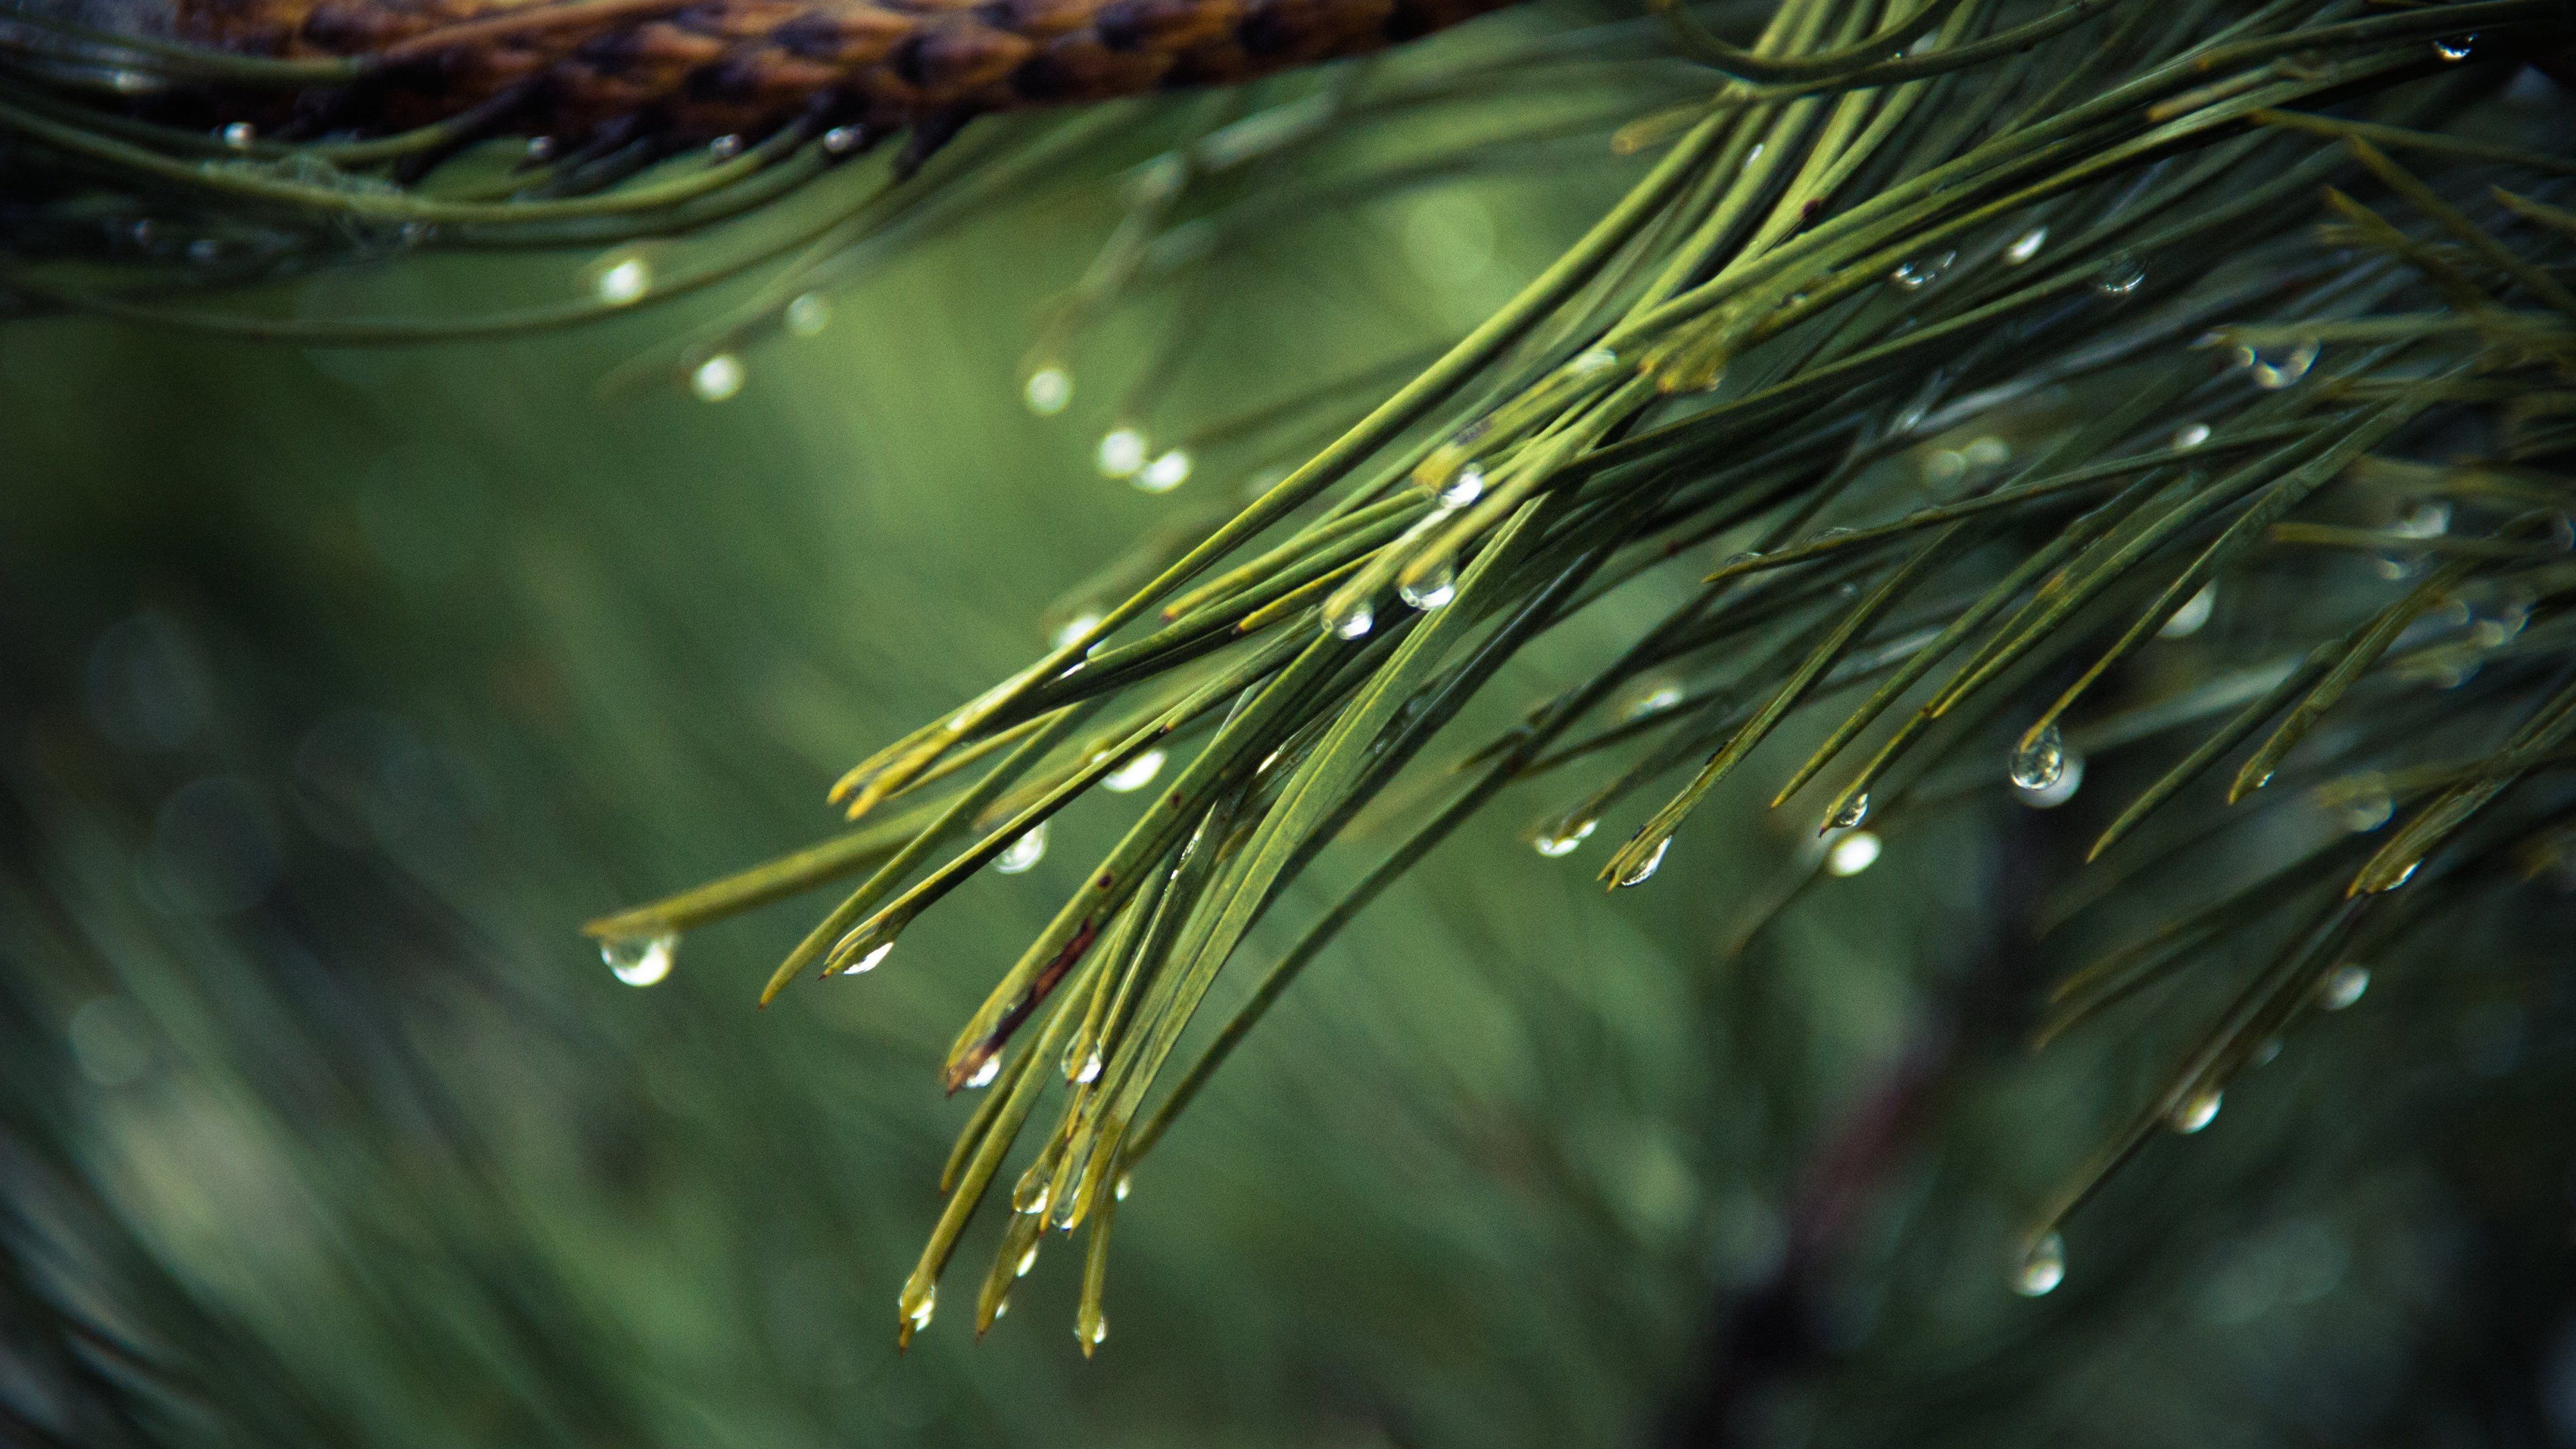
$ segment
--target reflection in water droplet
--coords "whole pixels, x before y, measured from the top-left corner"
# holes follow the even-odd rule
[[[605,305],[619,306],[630,304],[642,298],[653,284],[650,265],[640,257],[628,256],[608,264],[597,273],[593,286],[596,298]]]
[[[1085,611],[1068,620],[1055,631],[1051,638],[1051,643],[1058,648],[1066,647],[1083,637],[1100,624],[1103,615],[1092,611]]]
[[[2047,786],[2033,789],[2016,785],[2015,794],[2022,803],[2034,809],[2054,809],[2070,800],[2080,787],[2084,776],[2085,760],[2080,752],[2066,750],[2056,779]]]
[[[742,138],[736,134],[726,134],[715,138],[709,143],[707,149],[711,158],[720,161],[730,159],[741,152],[743,145]]]
[[[2367,967],[2357,964],[2346,964],[2329,973],[2321,984],[2318,995],[2319,1006],[2325,1011],[2338,1011],[2351,1007],[2363,997],[2371,982],[2371,972]]]
[[[676,933],[664,933],[655,936],[626,938],[602,942],[601,955],[618,981],[631,986],[644,987],[659,983],[670,974],[679,937]]]
[[[1399,597],[1409,606],[1418,610],[1432,610],[1447,605],[1455,596],[1455,575],[1453,566],[1445,563],[1419,580],[1400,584],[1398,589]]]
[[[2044,1296],[2062,1284],[2066,1267],[2063,1241],[2058,1234],[2050,1233],[2031,1246],[2015,1269],[2012,1279],[2013,1290],[2026,1297]]]
[[[1454,510],[1466,507],[1479,499],[1485,490],[1485,473],[1481,466],[1471,463],[1463,467],[1438,493],[1438,502],[1445,509]]]
[[[1636,721],[1667,711],[1680,703],[1685,696],[1680,684],[1669,679],[1649,679],[1618,710],[1621,721]]]
[[[817,293],[804,293],[793,298],[782,312],[782,322],[787,332],[799,337],[812,337],[818,335],[828,327],[832,315],[829,301]]]
[[[1171,449],[1158,456],[1136,473],[1134,480],[1136,488],[1149,493],[1166,493],[1187,479],[1192,469],[1192,459],[1185,450]]]
[[[2448,532],[2452,514],[2451,506],[2443,500],[2428,500],[2413,507],[2405,517],[2392,524],[2389,531],[2403,537],[2421,539],[2440,537]]]
[[[887,940],[876,945],[860,955],[842,974],[848,975],[863,974],[873,970],[889,955],[894,946],[893,940]]]
[[[1132,1178],[1132,1174],[1122,1172],[1116,1181],[1113,1190],[1115,1198],[1120,1201],[1126,1200],[1130,1193]]]
[[[1015,1211],[1027,1215],[1044,1214],[1051,1202],[1051,1184],[1042,1184],[1034,1195],[1025,1202],[1015,1204]]]
[[[1165,763],[1166,753],[1158,748],[1145,751],[1107,774],[1101,781],[1102,788],[1117,793],[1127,793],[1142,789],[1153,781]]]
[[[1089,1083],[1098,1080],[1102,1072],[1104,1064],[1101,1054],[1094,1050],[1085,1059],[1075,1078],[1076,1083]]]
[[[2013,785],[2028,791],[2044,791],[2057,784],[2065,772],[2067,757],[2060,729],[2053,722],[2017,746],[2008,763],[2008,778]]]
[[[2395,800],[2384,791],[2354,798],[2346,803],[2343,810],[2343,824],[2350,833],[2365,833],[2376,830],[2393,818]]]
[[[1881,856],[1883,848],[1880,838],[1869,830],[1853,829],[1835,839],[1829,848],[1826,859],[1826,870],[1837,878],[1854,876],[1870,868]]]
[[[844,125],[831,128],[822,136],[822,144],[825,151],[834,156],[847,156],[859,150],[868,138],[865,128],[854,125]]]
[[[1608,348],[1595,347],[1578,355],[1567,364],[1567,370],[1579,377],[1591,377],[1617,366],[1617,355]]]
[[[914,1331],[918,1331],[927,1327],[933,1317],[937,1295],[936,1286],[932,1285],[923,1289],[918,1299],[902,1310]]]
[[[1040,862],[1046,851],[1048,825],[1041,821],[1013,841],[993,861],[993,867],[999,874],[1013,875],[1026,872]]]
[[[250,122],[236,121],[219,128],[218,137],[228,147],[238,150],[247,150],[254,142],[256,134],[254,126]]]
[[[1375,623],[1373,609],[1366,597],[1343,603],[1338,611],[1328,611],[1324,617],[1325,628],[1337,637],[1347,640],[1359,639],[1369,633]]]
[[[2048,239],[2048,229],[2045,225],[2034,227],[2017,238],[2004,250],[2003,257],[2008,265],[2020,265],[2029,261],[2039,253]]]
[[[1147,441],[1141,431],[1131,426],[1121,426],[1105,434],[1097,447],[1095,460],[1098,471],[1106,477],[1124,478],[1135,474],[1145,465],[1148,449]]]
[[[1848,830],[1856,828],[1865,822],[1871,803],[1869,794],[1864,791],[1852,796],[1837,809],[1828,821],[1828,829]]]
[[[1551,823],[1532,837],[1534,848],[1543,856],[1554,858],[1569,854],[1594,832],[1598,824],[1597,818],[1585,818],[1571,821],[1560,819]]]
[[[2207,423],[2193,422],[2180,427],[2174,435],[2173,445],[2176,450],[2185,451],[2197,448],[2208,441],[2212,431]]]
[[[2173,1109],[2168,1123],[2176,1133],[2193,1134],[2206,1128],[2218,1115],[2224,1094],[2216,1088],[2201,1090]]]
[[[1034,1243],[1027,1247],[1015,1266],[1014,1276],[1025,1276],[1033,1267],[1039,1255],[1039,1247]]]
[[[988,1086],[997,1078],[1002,1066],[1001,1053],[996,1053],[983,1061],[966,1080],[964,1084],[967,1088],[978,1089]]]
[[[2134,253],[2123,251],[2115,254],[2105,262],[2095,282],[2097,292],[2110,297],[2125,297],[2135,292],[2147,277],[2147,267]]]
[[[2445,62],[2456,63],[2469,59],[2477,36],[2470,34],[2458,37],[2440,40],[2434,43],[2434,50],[2437,57]]]
[[[2321,349],[2317,341],[2307,340],[2286,345],[2261,348],[2240,346],[2238,353],[2240,364],[2246,368],[2257,386],[2266,390],[2279,390],[2291,386],[2307,375],[2320,355]]]
[[[728,353],[718,353],[701,362],[691,375],[691,388],[697,397],[707,402],[722,402],[735,396],[742,390],[746,377],[746,368],[738,358]]]
[[[1623,888],[1637,886],[1652,878],[1656,874],[1665,858],[1671,843],[1670,836],[1656,843],[1651,851],[1618,877],[1617,885]]]
[[[2196,633],[2207,624],[2214,611],[2216,590],[2214,581],[2205,585],[2170,615],[2157,631],[2158,638],[2173,639],[2184,638]]]

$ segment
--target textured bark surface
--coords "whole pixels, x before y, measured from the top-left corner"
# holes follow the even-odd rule
[[[680,136],[757,135],[801,116],[864,127],[875,136],[906,127],[942,133],[978,114],[1235,81],[1404,42],[1512,0],[740,0],[183,0],[175,19],[181,36],[233,52],[277,56],[370,56],[380,62],[368,80],[333,101],[377,124],[414,125],[486,104],[509,107],[509,129],[571,137],[637,124]]]

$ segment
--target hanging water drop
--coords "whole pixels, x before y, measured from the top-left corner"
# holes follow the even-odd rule
[[[229,148],[237,150],[248,150],[253,144],[256,136],[255,127],[247,121],[235,121],[220,128],[217,134],[222,143]]]
[[[1086,1339],[1086,1355],[1090,1346],[1096,1346],[1105,1340],[1106,1330],[1105,1315],[1095,1313],[1091,1318],[1087,1334],[1078,1328],[1077,1335]]]
[[[1597,829],[1598,819],[1587,817],[1575,820],[1559,819],[1544,827],[1532,837],[1532,843],[1539,854],[1551,858],[1562,857],[1572,852]]]
[[[2339,1011],[2351,1007],[2363,997],[2371,982],[2371,971],[2365,966],[2349,963],[2339,967],[2324,978],[2318,994],[2319,1007],[2326,1011]]]
[[[1096,467],[1104,477],[1125,478],[1135,474],[1146,464],[1148,449],[1147,440],[1141,431],[1131,426],[1122,426],[1112,430],[1103,436],[1096,450]]]
[[[2173,1109],[2169,1118],[2169,1124],[2175,1132],[2186,1135],[2198,1133],[2207,1127],[2219,1113],[2224,1094],[2217,1088],[2208,1088],[2197,1092]]]
[[[2423,539],[2440,537],[2448,533],[2453,510],[2448,502],[2436,499],[2419,502],[2401,519],[2392,524],[2389,531],[2405,538]]]
[[[1854,830],[1865,822],[1871,803],[1869,794],[1864,791],[1855,794],[1841,804],[1829,818],[1826,828],[1830,830]]]
[[[1839,836],[1829,848],[1826,860],[1826,871],[1837,877],[1852,877],[1868,869],[1881,857],[1884,848],[1880,837],[1867,830],[1853,829]]]
[[[1145,751],[1107,774],[1101,781],[1102,788],[1115,793],[1131,793],[1144,788],[1154,780],[1165,763],[1166,755],[1162,749],[1156,748]]]
[[[1002,1066],[1002,1055],[998,1052],[985,1058],[964,1083],[967,1088],[978,1089],[988,1086],[997,1078]]]
[[[1119,1201],[1125,1201],[1129,1195],[1132,1179],[1132,1173],[1122,1172],[1116,1180],[1113,1189],[1114,1197]]]
[[[2094,283],[2096,291],[2107,297],[2120,298],[2131,295],[2142,285],[2147,275],[2147,269],[2143,261],[2131,252],[2123,251],[2115,254],[2105,262]]]
[[[1938,279],[1956,260],[1956,250],[1946,250],[1934,256],[1909,260],[1897,267],[1890,275],[1891,280],[1906,291],[1919,291]]]
[[[2053,809],[2066,803],[2080,789],[2086,763],[2081,753],[2064,749],[2056,778],[2047,786],[2035,789],[2015,785],[2016,796],[2024,804],[2035,809]]]
[[[899,1305],[912,1331],[917,1332],[927,1327],[931,1321],[935,1310],[937,1291],[935,1284],[924,1287],[916,1299],[907,1294],[909,1301]]]
[[[1048,824],[1040,822],[1011,842],[993,861],[993,867],[999,874],[1012,875],[1023,873],[1037,865],[1046,853]]]
[[[2007,246],[2003,254],[2005,262],[2009,265],[2017,266],[2026,263],[2036,256],[2045,244],[2049,234],[2047,226],[2043,225],[2034,227],[2020,236]]]
[[[691,374],[690,388],[702,401],[715,402],[729,400],[741,391],[746,379],[746,371],[743,363],[731,353],[718,353],[704,360]]]
[[[619,982],[636,987],[653,986],[670,975],[679,938],[676,933],[667,932],[648,937],[633,937],[604,941],[601,946],[601,956]]]
[[[2376,830],[2393,818],[2395,802],[2384,790],[2356,797],[2345,803],[2341,822],[2349,833],[2367,833]]]
[[[2157,630],[2157,638],[2180,639],[2196,633],[2207,624],[2214,611],[2216,588],[2214,581],[2206,584],[2170,615]]]
[[[1015,1211],[1025,1215],[1043,1214],[1052,1202],[1051,1183],[1041,1183],[1034,1195],[1024,1202],[1015,1203]]]
[[[649,291],[652,281],[650,265],[640,256],[626,256],[604,266],[596,275],[593,286],[594,294],[599,301],[609,306],[624,306],[639,300]]]
[[[1374,625],[1373,607],[1365,596],[1356,599],[1341,602],[1338,608],[1328,608],[1323,619],[1326,630],[1337,637],[1347,640],[1355,640],[1368,634]]]
[[[2173,447],[2178,451],[2188,451],[2199,447],[2208,441],[2212,432],[2208,424],[2200,422],[2191,422],[2179,428],[2173,437]]]
[[[1101,1054],[1095,1050],[1087,1056],[1074,1080],[1080,1084],[1087,1084],[1098,1080],[1102,1072],[1104,1064]]]
[[[2311,369],[2321,353],[2321,345],[2312,339],[2283,346],[2264,348],[2241,346],[2238,350],[2240,364],[2246,368],[2257,387],[2267,390],[2282,390],[2300,381]]]
[[[2465,61],[2471,54],[2476,38],[2474,33],[2453,38],[2438,40],[2434,43],[2434,52],[2443,62],[2454,63]]]
[[[1481,466],[1471,462],[1463,467],[1438,491],[1437,498],[1442,509],[1454,511],[1474,503],[1482,496],[1485,486],[1485,473]]]
[[[853,963],[844,970],[844,975],[864,974],[873,970],[889,955],[894,946],[893,939],[887,939],[875,945],[859,955]]]
[[[2032,791],[2044,791],[2055,785],[2065,772],[2066,754],[2060,729],[2052,722],[2017,746],[2008,763],[2008,777],[2013,786]]]
[[[2025,1297],[2044,1296],[2058,1287],[2064,1279],[2066,1266],[2063,1241],[2059,1234],[2050,1233],[2031,1245],[2015,1268],[2012,1280],[2013,1290]]]
[[[1618,716],[1622,722],[1633,722],[1666,712],[1681,703],[1685,695],[1680,684],[1669,678],[1646,680],[1619,709]]]
[[[803,293],[792,299],[783,310],[782,319],[785,329],[794,336],[809,338],[818,335],[827,328],[831,319],[831,306],[827,299],[817,293]]]
[[[1658,871],[1670,847],[1672,839],[1668,836],[1656,843],[1651,851],[1642,859],[1633,864],[1617,878],[1617,886],[1624,888],[1640,885],[1652,878]]]
[[[1057,648],[1067,647],[1088,634],[1100,624],[1103,616],[1094,611],[1085,611],[1068,620],[1054,631],[1050,642]]]
[[[1038,1257],[1039,1249],[1033,1242],[1024,1252],[1015,1266],[1014,1277],[1024,1277],[1031,1271]]]
[[[1451,565],[1445,562],[1418,580],[1400,583],[1398,593],[1403,602],[1414,609],[1427,611],[1445,606],[1455,597],[1455,572]]]
[[[1029,411],[1040,416],[1051,416],[1063,411],[1072,398],[1073,386],[1069,372],[1061,366],[1049,365],[1034,370],[1025,381],[1022,398]]]
[[[1156,457],[1135,474],[1134,485],[1142,491],[1157,494],[1170,491],[1189,477],[1193,464],[1190,454],[1180,449],[1171,449]]]

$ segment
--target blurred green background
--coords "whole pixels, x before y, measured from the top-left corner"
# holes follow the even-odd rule
[[[2530,1433],[2576,1430],[2544,1417],[2564,1256],[2495,1263],[2495,1244],[2564,1244],[2565,1163],[2472,1154],[2479,1113],[2545,1112],[2565,1064],[2500,1087],[2477,1053],[2521,1061],[2520,1016],[2402,1040],[2355,1012],[2344,1053],[2299,1053],[2190,1152],[2158,1150],[2086,1221],[2065,1291],[2028,1303],[2004,1287],[2017,1222],[2156,1065],[2111,1034],[2030,1061],[2002,1040],[2034,978],[1993,974],[1992,900],[2041,817],[1964,811],[1853,879],[1819,882],[1749,954],[1721,950],[1791,867],[1791,825],[1737,809],[1644,890],[1605,899],[1584,856],[1543,861],[1518,833],[1563,794],[1515,796],[1372,909],[1302,981],[1139,1177],[1111,1270],[1109,1343],[1086,1363],[1070,1335],[1075,1255],[1055,1245],[981,1345],[958,1306],[897,1358],[894,1296],[937,1209],[937,1169],[969,1104],[940,1097],[933,1068],[956,1024],[1122,822],[1096,807],[1060,827],[1035,871],[971,884],[876,973],[751,1000],[814,907],[790,904],[691,936],[660,986],[619,986],[575,931],[582,921],[824,835],[823,788],[861,754],[1027,662],[1049,603],[1152,529],[1222,506],[1282,454],[1211,454],[1180,489],[1150,497],[1091,468],[1101,433],[1131,420],[1160,438],[1458,334],[1545,262],[1626,176],[1623,162],[1420,189],[1279,224],[1188,286],[1130,303],[1069,350],[1073,405],[1042,419],[1020,404],[1022,357],[1121,214],[1109,179],[980,213],[827,292],[828,326],[749,347],[739,395],[702,402],[666,369],[601,384],[730,300],[721,294],[563,334],[402,350],[306,350],[57,317],[0,328],[0,741],[9,813],[0,899],[12,1349],[0,1394],[63,1443],[777,1445],[894,1443],[1601,1444],[1650,1441],[1715,1395],[1735,1432],[1766,1442],[2339,1442],[2395,1424],[2444,1375],[2493,1372]],[[498,292],[577,289],[592,257],[406,261],[297,283],[300,315],[452,307]],[[1535,700],[1615,618],[1551,641],[1498,691],[1498,711]],[[1190,344],[1168,395],[1131,410],[1120,394],[1176,336]],[[1364,847],[1304,888],[1306,911],[1373,855]],[[1790,1280],[1809,1293],[1785,1328],[1765,1318]],[[1920,1114],[1872,1147],[1887,1102]]]

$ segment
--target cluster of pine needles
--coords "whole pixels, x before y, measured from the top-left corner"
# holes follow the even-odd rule
[[[1089,1228],[1077,1337],[1101,1341],[1107,1244],[1132,1172],[1267,1009],[1354,915],[1504,789],[1581,763],[1613,770],[1533,829],[1540,855],[1566,855],[1614,818],[1625,836],[1598,869],[1611,888],[1649,882],[1715,788],[1783,730],[1819,739],[1770,802],[1811,816],[1817,839],[1744,939],[1820,875],[1862,868],[1885,832],[2002,792],[2053,805],[2092,767],[2148,782],[2091,845],[2098,900],[2233,839],[2280,864],[2059,981],[2040,1038],[2190,971],[2235,973],[2188,1050],[2029,1228],[2021,1286],[2055,1285],[2068,1215],[2163,1126],[2191,1132],[2303,1014],[2350,999],[2357,970],[2576,861],[2566,766],[2575,761],[2576,213],[2564,204],[2576,153],[2517,143],[2492,102],[2565,40],[2553,3],[1786,0],[1743,46],[1676,8],[1675,43],[1712,78],[1697,98],[1634,118],[1620,142],[1661,153],[1640,182],[1512,301],[1230,519],[1151,554],[1027,670],[858,764],[832,792],[857,827],[812,849],[591,926],[618,953],[838,878],[863,877],[775,971],[763,1001],[800,975],[876,969],[910,922],[987,866],[1025,859],[1059,810],[1106,787],[1145,805],[957,1034],[944,1082],[983,1093],[942,1174],[947,1204],[900,1299],[900,1339],[926,1325],[963,1230],[1009,1169],[1008,1222],[975,1297],[979,1331],[999,1315],[1051,1229]],[[1373,801],[1405,835],[1278,956],[1215,1031],[1188,1032],[1248,934]],[[1491,739],[1437,739],[1531,641],[1615,595],[1661,617]],[[2207,628],[2215,645],[2187,687],[2140,700],[2131,676],[2157,641]]]

